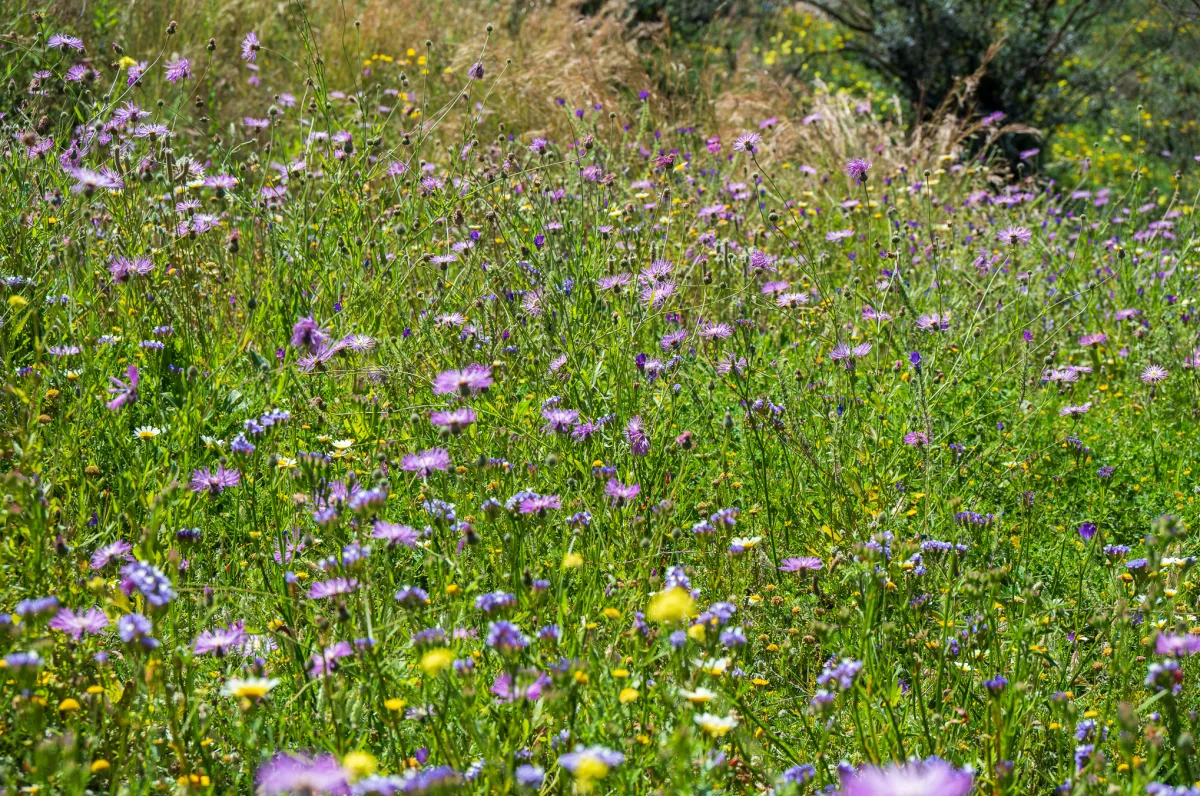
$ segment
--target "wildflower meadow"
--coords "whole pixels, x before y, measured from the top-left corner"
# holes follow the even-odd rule
[[[898,99],[824,89],[787,103],[761,89],[696,111],[666,82],[625,80],[610,96],[584,90],[579,61],[542,61],[509,33],[482,22],[444,47],[437,37],[362,45],[367,27],[333,10],[320,27],[297,0],[271,25],[165,15],[110,41],[88,17],[21,10],[0,42],[0,358],[0,791],[7,794],[839,793],[848,796],[1007,794],[1200,794],[1200,617],[1195,533],[1200,397],[1196,186],[1149,176],[1132,150],[1121,173],[1089,171],[1084,160],[1035,173],[1036,148],[1007,160],[996,141],[1029,130],[1000,112],[903,122]],[[617,58],[601,34],[590,57]]]

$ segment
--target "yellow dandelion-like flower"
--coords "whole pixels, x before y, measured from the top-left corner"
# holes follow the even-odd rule
[[[688,591],[680,587],[676,586],[658,593],[652,597],[646,612],[646,618],[652,622],[665,623],[678,623],[686,621],[694,613],[695,602]]]
[[[434,677],[453,664],[454,658],[454,654],[449,649],[443,648],[439,648],[430,651],[424,654],[421,659],[419,665],[422,671],[429,677]]]
[[[640,693],[637,689],[631,688],[624,688],[619,692],[618,701],[622,704],[629,704],[636,701],[639,697]]]
[[[342,760],[342,766],[348,774],[351,781],[357,780],[372,775],[376,770],[376,759],[369,753],[362,751],[348,753]]]

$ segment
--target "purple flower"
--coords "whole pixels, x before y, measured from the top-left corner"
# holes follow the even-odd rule
[[[525,497],[519,502],[518,507],[521,514],[544,517],[548,509],[561,509],[561,501],[559,495],[549,495],[545,496],[534,494],[530,496]]]
[[[783,559],[779,567],[779,571],[788,572],[815,571],[823,568],[823,564],[820,558],[809,556],[804,557],[791,557]]]
[[[836,362],[841,360],[846,369],[853,369],[857,360],[869,354],[873,346],[869,343],[863,343],[853,347],[853,348],[844,343],[838,343],[830,352],[830,359]]]
[[[1140,377],[1143,382],[1147,384],[1154,384],[1165,380],[1169,375],[1169,371],[1158,365],[1151,364],[1144,369]]]
[[[241,57],[248,63],[252,63],[256,61],[257,53],[260,48],[260,43],[255,31],[249,31],[241,43]]]
[[[82,52],[85,48],[82,40],[74,36],[63,34],[55,34],[50,36],[47,42],[48,47],[53,48],[58,48],[63,50],[72,49]]]
[[[340,641],[318,653],[314,653],[310,661],[310,676],[317,677],[333,673],[337,668],[337,660],[353,655],[354,649],[350,642]]]
[[[376,521],[373,527],[372,538],[386,540],[391,547],[400,544],[414,549],[419,538],[419,533],[411,526],[381,521]]]
[[[539,671],[531,672],[532,679],[519,677],[515,680],[509,673],[502,673],[495,680],[490,690],[496,697],[497,704],[509,704],[522,700],[536,702],[551,685],[551,680],[547,674]]]
[[[841,773],[842,796],[896,796],[900,794],[936,794],[940,796],[966,796],[972,788],[973,778],[970,772],[957,769],[939,758],[932,757],[923,761],[917,761],[881,768],[873,766],[864,766],[856,771],[845,771]]]
[[[401,469],[407,472],[415,472],[422,478],[426,478],[435,471],[445,471],[451,466],[451,459],[447,450],[439,448],[434,448],[416,453],[408,454],[403,457],[401,463]]]
[[[757,151],[756,147],[762,140],[762,136],[757,133],[744,133],[735,138],[732,147],[734,151],[749,151],[753,153]]]
[[[244,645],[248,639],[244,629],[244,624],[241,619],[225,628],[218,627],[214,630],[201,632],[194,641],[193,651],[197,655],[203,655],[213,651],[219,657],[223,657],[231,647],[236,647]]]
[[[1084,522],[1078,526],[1078,534],[1083,540],[1088,541],[1092,539],[1096,535],[1097,529],[1096,523],[1088,522]]]
[[[552,408],[543,409],[542,416],[547,422],[541,429],[545,434],[565,434],[570,433],[572,429],[579,421],[579,410]]]
[[[1145,685],[1158,691],[1170,689],[1177,694],[1181,690],[1184,677],[1179,663],[1171,658],[1161,662],[1154,662],[1149,665]]]
[[[189,80],[192,76],[190,59],[185,58],[174,61],[168,61],[165,65],[165,76],[168,82],[175,83],[181,80]]]
[[[511,622],[504,620],[500,620],[489,625],[486,641],[488,646],[502,653],[511,653],[527,647],[529,642],[518,626]]]
[[[403,586],[395,595],[395,600],[402,605],[410,608],[423,606],[429,604],[429,597],[427,592],[419,587],[407,586]]]
[[[641,490],[640,484],[635,483],[630,485],[625,485],[615,478],[610,478],[606,485],[605,494],[612,499],[614,504],[620,506],[637,496]]]
[[[783,772],[781,776],[781,782],[786,785],[790,784],[799,785],[803,785],[816,777],[816,769],[811,764],[801,764],[792,767]]]
[[[153,649],[159,646],[159,641],[151,637],[152,625],[149,619],[138,613],[132,613],[121,617],[117,623],[117,629],[118,635],[123,642],[127,644],[138,642],[146,649]]]
[[[493,380],[490,367],[477,364],[472,364],[461,370],[451,370],[440,373],[435,379],[433,385],[433,391],[434,395],[449,394],[456,394],[466,397],[473,396],[493,385]]]
[[[849,161],[844,168],[845,173],[855,180],[856,185],[862,184],[865,181],[868,171],[873,165],[871,161],[856,158]]]
[[[515,771],[515,777],[517,782],[520,786],[532,789],[536,789],[540,788],[544,780],[545,772],[543,768],[530,764],[521,764]]]
[[[352,578],[334,578],[329,580],[314,582],[307,594],[308,599],[319,600],[351,593],[357,590],[359,584],[357,580]]]
[[[839,661],[836,657],[826,664],[821,673],[816,679],[817,685],[824,687],[832,686],[840,691],[847,691],[852,687],[857,676],[863,666],[862,661],[852,660]]]
[[[142,594],[146,601],[154,607],[162,607],[168,604],[174,596],[171,581],[156,567],[145,562],[134,561],[121,568],[120,573],[122,577],[120,588],[127,596],[136,591]]]
[[[635,415],[628,422],[625,429],[625,435],[630,447],[631,453],[635,456],[644,456],[648,454],[651,446],[649,438],[645,431],[643,422],[640,417]]]
[[[486,593],[476,598],[475,604],[476,608],[487,614],[492,614],[498,611],[514,606],[516,603],[516,599],[514,595],[506,592],[494,592],[492,593]]]
[[[1157,655],[1176,657],[1191,656],[1200,652],[1200,636],[1190,634],[1184,635],[1161,634],[1156,638],[1155,651]]]
[[[462,407],[455,410],[431,412],[430,420],[433,425],[446,428],[453,434],[459,433],[478,420],[474,410],[469,407]]]
[[[998,238],[1001,243],[1013,247],[1019,245],[1024,245],[1030,243],[1032,239],[1032,233],[1028,228],[1021,226],[1014,226],[1010,225],[1002,230],[998,234]]]
[[[193,470],[190,487],[193,492],[200,493],[207,492],[211,498],[221,494],[225,489],[237,486],[240,481],[240,472],[236,469],[227,469],[219,465],[214,472],[206,468]]]
[[[118,539],[114,542],[99,548],[94,552],[91,558],[91,568],[97,570],[103,569],[115,560],[125,560],[129,558],[127,554],[132,550],[132,546],[123,540]]]
[[[120,409],[127,403],[136,402],[137,398],[137,388],[140,376],[138,369],[135,365],[129,365],[126,372],[128,383],[123,382],[114,376],[109,378],[114,386],[108,388],[107,392],[115,397],[106,404],[109,410],[116,411]]]
[[[311,354],[317,354],[330,339],[328,331],[321,328],[311,315],[300,319],[294,324],[290,343],[292,347],[304,348]]]
[[[103,631],[109,625],[109,620],[106,614],[98,608],[93,607],[84,612],[78,614],[69,609],[63,608],[48,624],[51,629],[58,630],[70,636],[73,640],[78,641],[84,633],[97,634]]]
[[[326,754],[313,758],[300,755],[278,754],[259,767],[257,774],[258,792],[262,796],[275,796],[283,794],[331,794],[337,796],[350,793],[346,772],[334,756]]]

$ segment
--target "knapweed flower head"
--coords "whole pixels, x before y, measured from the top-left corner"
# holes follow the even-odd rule
[[[1200,636],[1191,634],[1179,635],[1162,633],[1158,635],[1155,642],[1155,654],[1174,657],[1189,657],[1200,652]]]
[[[801,557],[791,557],[783,559],[780,564],[779,570],[785,572],[797,572],[816,571],[822,569],[824,565],[820,558],[813,556],[805,556]]]
[[[138,394],[137,390],[140,379],[140,373],[136,365],[129,365],[126,371],[126,382],[114,377],[110,377],[111,386],[106,391],[114,397],[106,405],[111,411],[117,411],[127,404],[137,401]]]
[[[448,470],[451,464],[450,452],[442,448],[433,448],[419,452],[407,454],[402,458],[400,468],[405,471],[414,473],[422,478],[426,478],[436,472]]]
[[[433,394],[438,395],[457,395],[463,397],[472,397],[490,388],[494,383],[490,367],[477,364],[472,364],[461,370],[449,370],[438,374],[433,383]]]
[[[1165,380],[1169,375],[1169,371],[1161,366],[1154,364],[1150,364],[1141,372],[1141,380],[1147,384],[1156,384]]]
[[[235,468],[228,469],[223,466],[218,466],[214,469],[202,468],[193,471],[190,487],[193,492],[205,493],[212,497],[220,496],[226,489],[238,486],[240,482],[240,472]]]
[[[242,646],[248,641],[243,622],[239,620],[224,628],[220,627],[210,630],[202,631],[197,637],[193,645],[193,652],[197,655],[214,654],[219,657],[226,655],[231,649]]]
[[[970,771],[956,768],[936,756],[927,759],[881,767],[867,765],[855,770],[843,772],[841,778],[841,796],[967,796],[973,785],[973,775]]]
[[[736,137],[732,145],[733,150],[739,152],[748,151],[753,153],[757,151],[757,146],[762,142],[762,136],[757,133],[749,132],[751,133],[744,133]]]
[[[325,754],[312,757],[301,754],[280,753],[276,755],[259,767],[256,777],[258,793],[262,796],[284,796],[288,794],[328,794],[332,796],[347,796],[350,792],[347,772],[333,755]]]
[[[872,165],[871,161],[859,158],[855,158],[847,162],[844,168],[845,173],[853,179],[856,184],[861,184],[865,181],[868,172]]]
[[[308,600],[321,600],[351,594],[358,590],[359,582],[353,578],[343,578],[339,577],[323,581],[314,582],[307,593]]]
[[[1032,241],[1032,233],[1028,228],[1021,226],[1011,226],[1011,225],[998,232],[997,236],[1000,242],[1005,245],[1011,247],[1028,244]]]
[[[70,609],[63,608],[50,621],[47,627],[62,632],[76,641],[80,640],[84,634],[97,634],[102,632],[111,624],[108,617],[102,610],[93,607],[78,613]]]

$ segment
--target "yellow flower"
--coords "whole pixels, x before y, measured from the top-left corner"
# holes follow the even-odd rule
[[[694,665],[703,672],[715,676],[724,674],[728,668],[729,662],[729,658],[702,658],[694,661]]]
[[[619,692],[618,701],[622,704],[628,704],[637,700],[639,696],[639,690],[632,688],[624,688]]]
[[[706,638],[706,627],[702,623],[690,626],[687,632],[688,638],[699,643],[703,643]]]
[[[582,555],[571,551],[564,556],[561,565],[562,569],[572,569],[581,566],[584,562]]]
[[[712,714],[705,713],[694,716],[694,720],[701,728],[705,733],[714,738],[718,738],[723,736],[738,726],[738,720],[732,714],[726,717],[722,717]]]
[[[28,305],[28,301],[20,295],[15,294],[8,297],[8,303],[11,308],[18,311]]]
[[[374,773],[376,769],[376,760],[371,754],[361,751],[348,753],[342,760],[342,766],[347,772],[352,781],[368,776]]]
[[[693,705],[700,705],[705,704],[716,698],[716,693],[706,688],[700,687],[693,691],[681,689],[677,692],[680,696],[686,699]]]
[[[424,654],[421,659],[419,665],[423,672],[429,677],[434,677],[453,663],[454,655],[449,649],[443,648],[439,648],[430,651]]]
[[[80,709],[80,703],[73,698],[66,698],[60,702],[58,709],[63,712],[74,711]]]
[[[231,679],[226,683],[225,691],[229,696],[256,701],[261,700],[279,683],[279,679],[272,679],[252,677],[245,679]]]
[[[646,616],[650,621],[662,623],[676,623],[685,621],[694,613],[695,603],[689,592],[681,587],[676,586],[658,593],[652,597],[646,612]]]
[[[611,619],[618,619],[621,615],[620,611],[614,608],[609,607],[604,609],[602,613],[606,618]]]
[[[97,759],[91,764],[91,773],[97,773],[105,771],[110,768],[110,763],[104,759]]]
[[[386,709],[393,712],[397,712],[403,709],[406,704],[405,700],[398,698],[390,698],[383,703]]]
[[[576,789],[580,793],[589,793],[593,789],[594,783],[606,777],[610,770],[608,765],[597,757],[592,755],[585,755],[575,767],[574,773]]]

